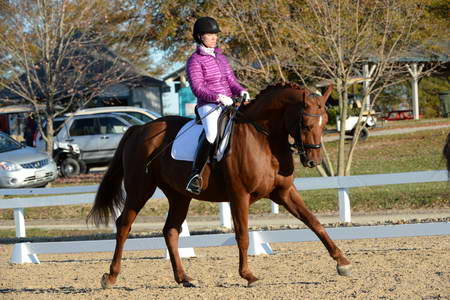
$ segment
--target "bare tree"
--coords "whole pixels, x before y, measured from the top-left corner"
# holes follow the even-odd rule
[[[279,3],[283,1],[261,1],[255,0],[235,1],[221,0],[218,8],[224,17],[221,21],[226,31],[226,35],[232,38],[224,45],[230,53],[241,81],[251,90],[256,92],[264,88],[269,84],[279,81],[286,82],[288,73],[286,67],[289,58],[289,54],[284,47],[284,37],[279,35],[284,29],[284,25],[281,24],[279,19],[275,16],[274,12],[285,8],[284,4]]]
[[[122,36],[119,42],[110,40],[115,37],[101,25],[107,23],[108,12],[104,5],[99,5],[99,1],[39,0],[37,1],[24,1],[2,2],[1,13],[6,15],[1,20],[1,27],[8,29],[0,32],[0,47],[2,54],[0,61],[0,88],[7,92],[10,98],[31,104],[38,119],[38,127],[47,143],[47,149],[50,154],[53,150],[54,118],[77,108],[82,107],[112,85],[132,79],[140,74],[134,68],[132,62],[121,57],[121,53],[127,50],[128,41],[132,41],[136,50],[141,46],[133,38],[140,33],[132,29],[132,20],[120,25],[122,30],[128,34]],[[43,121],[47,122],[46,132],[43,132]],[[113,50],[106,46],[113,46]],[[142,43],[142,47],[148,46]]]
[[[315,83],[326,80],[334,82],[339,100],[340,129],[339,151],[337,161],[337,174],[341,176],[350,174],[353,156],[358,142],[359,133],[364,124],[362,116],[365,111],[370,112],[379,94],[387,87],[410,79],[408,67],[402,60],[406,57],[421,55],[426,57],[434,55],[429,50],[442,31],[441,22],[431,22],[424,1],[396,0],[338,0],[334,1],[322,0],[311,0],[295,1],[223,0],[220,9],[235,27],[230,39],[230,44],[234,41],[239,45],[236,57],[240,60],[242,73],[248,85],[258,87],[275,79],[300,81],[313,88]],[[350,144],[346,144],[345,129],[345,121],[348,115],[349,88],[355,84],[355,78],[369,79],[363,83],[363,103],[355,133],[355,137]],[[429,69],[421,74],[422,77],[432,71],[432,64]]]
[[[339,99],[340,125],[340,135],[337,168],[338,176],[350,175],[352,160],[358,141],[359,133],[364,123],[362,119],[364,110],[370,112],[377,98],[385,87],[410,79],[408,66],[401,62],[406,57],[419,54],[423,56],[433,55],[427,48],[427,42],[438,38],[432,28],[423,24],[427,20],[425,7],[419,2],[413,1],[375,0],[376,1],[352,0],[326,1],[322,0],[304,0],[305,4],[296,7],[292,16],[297,16],[285,23],[291,30],[292,38],[300,51],[295,58],[295,67],[300,75],[304,68],[308,67],[314,70],[307,75],[318,79],[326,77],[336,82]],[[354,138],[347,148],[345,141],[345,123],[348,113],[348,102],[349,88],[355,77],[370,77],[370,81],[364,83],[363,94],[363,104],[361,108]],[[431,72],[433,68],[429,68],[427,72]],[[423,38],[428,31],[428,37]]]

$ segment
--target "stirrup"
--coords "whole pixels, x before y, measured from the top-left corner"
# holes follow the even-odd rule
[[[196,195],[198,195],[201,193],[202,183],[202,176],[201,178],[200,174],[195,174],[195,175],[191,177],[186,187],[186,190]]]

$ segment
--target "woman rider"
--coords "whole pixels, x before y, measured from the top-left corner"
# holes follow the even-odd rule
[[[217,46],[217,35],[220,31],[219,26],[215,19],[208,17],[201,17],[195,22],[193,30],[193,37],[197,45],[197,49],[190,57],[187,62],[186,69],[187,76],[192,92],[197,98],[197,109],[203,125],[204,133],[200,136],[193,165],[191,174],[185,190],[197,195],[201,193],[202,179],[201,174],[207,161],[211,146],[215,141],[217,133],[217,121],[222,109],[221,105],[226,106],[233,105],[232,96],[241,96],[245,102],[249,100],[249,93],[240,85],[233,72],[226,58]]]

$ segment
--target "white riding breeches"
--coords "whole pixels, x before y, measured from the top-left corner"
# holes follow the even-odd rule
[[[213,143],[216,139],[218,128],[217,122],[219,117],[222,110],[222,107],[216,104],[205,104],[198,108],[198,112],[201,118],[202,123],[208,142]]]

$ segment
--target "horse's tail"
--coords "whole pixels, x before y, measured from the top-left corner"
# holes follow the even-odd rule
[[[447,137],[447,139],[443,149],[443,153],[445,160],[446,158],[447,165],[447,169],[450,173],[450,132]]]
[[[110,218],[110,214],[114,221],[117,217],[116,208],[122,208],[125,201],[122,188],[122,181],[124,172],[123,170],[122,155],[124,146],[127,140],[132,133],[139,126],[131,126],[126,132],[122,138],[116,150],[113,158],[99,186],[95,199],[94,204],[86,219],[86,222],[92,221],[97,226],[102,225],[100,224],[108,225]]]

